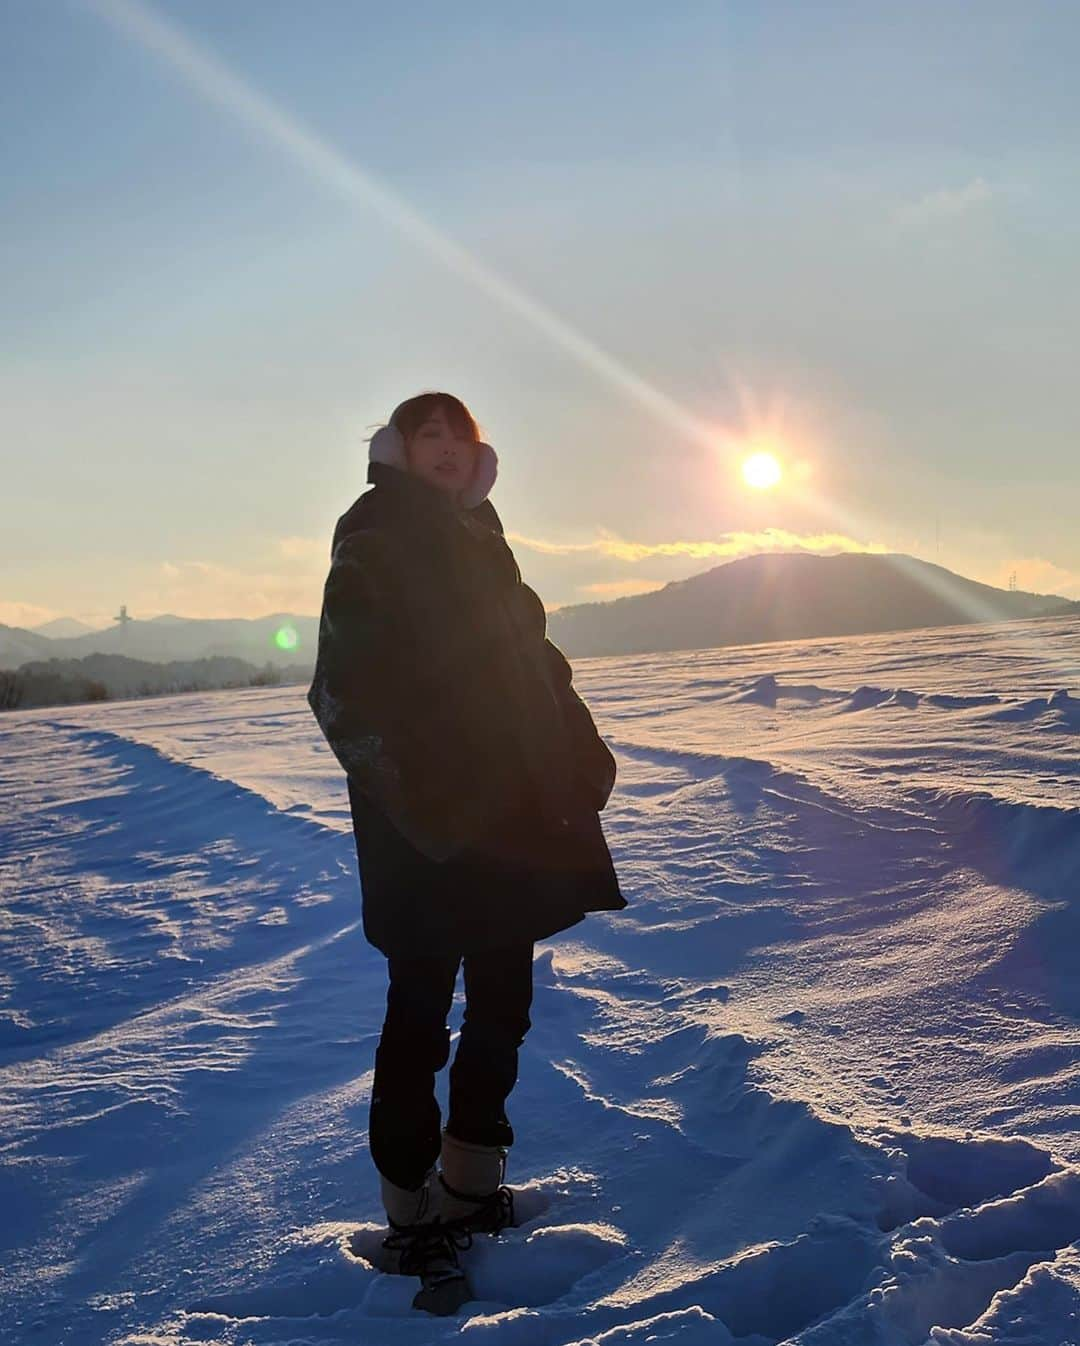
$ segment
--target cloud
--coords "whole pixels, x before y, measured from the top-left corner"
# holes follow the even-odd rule
[[[1008,587],[1011,576],[1015,574],[1017,588],[1022,591],[1061,596],[1074,599],[1080,598],[1080,573],[1066,569],[1046,559],[1035,557],[1021,557],[1004,563],[989,582],[1003,588]]]
[[[578,586],[580,592],[602,600],[635,595],[654,591],[666,586],[667,580],[632,579],[596,582]]]
[[[962,187],[940,189],[899,207],[894,214],[894,223],[904,229],[914,229],[928,227],[937,222],[958,218],[986,205],[997,195],[997,190],[979,176]]]
[[[886,553],[890,549],[876,543],[863,543],[842,534],[832,533],[802,535],[771,528],[756,533],[736,532],[724,534],[719,539],[697,541],[687,540],[653,543],[632,542],[603,531],[597,538],[584,542],[558,543],[514,533],[508,534],[509,541],[544,555],[596,555],[632,563],[657,557],[683,557],[691,559],[731,559],[764,551],[805,551],[817,553],[856,552]]]
[[[252,617],[287,611],[302,614],[316,614],[321,609],[322,589],[329,563],[329,539],[291,535],[272,540],[250,568],[199,559],[162,560],[147,578],[129,587],[128,609],[134,617],[147,617],[166,612],[181,616],[208,618],[245,616]]]
[[[291,536],[279,539],[277,546],[282,557],[291,560],[315,561],[328,566],[330,549],[328,538],[308,538],[300,536]]]
[[[250,568],[197,559],[168,559],[128,575],[121,594],[132,617],[140,620],[167,613],[190,618],[257,617],[279,612],[315,615],[320,611],[323,585],[329,562],[328,540],[289,536],[272,542]],[[0,601],[0,624],[23,627],[38,625],[61,615],[73,615],[100,629],[111,625],[113,614],[62,611],[38,605],[15,601]]]
[[[195,618],[254,617],[285,611],[310,615],[319,612],[328,557],[326,543],[299,538],[283,538],[274,543],[263,563],[248,569],[199,559],[164,560],[140,583],[129,585],[128,609],[138,619],[165,613]]]
[[[13,600],[7,601],[0,600],[0,624],[21,628],[30,628],[52,620],[64,614],[53,609],[33,604]]]

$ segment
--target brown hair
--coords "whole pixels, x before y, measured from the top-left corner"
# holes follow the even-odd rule
[[[422,393],[401,403],[392,414],[389,423],[400,432],[406,443],[437,409],[442,409],[448,424],[455,435],[468,439],[475,443],[480,442],[481,436],[477,422],[468,408],[460,399],[448,393],[435,391]]]

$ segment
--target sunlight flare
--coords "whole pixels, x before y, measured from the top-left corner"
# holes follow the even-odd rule
[[[164,64],[204,101],[221,109],[251,133],[286,156],[327,189],[354,206],[374,211],[398,232],[478,290],[485,293],[587,369],[690,442],[710,449],[732,451],[741,435],[695,415],[673,398],[436,226],[393,189],[351,160],[239,74],[146,0],[87,0],[89,7],[118,32]],[[777,417],[764,415],[751,391],[736,384],[744,425],[776,425]],[[850,532],[842,511],[819,495],[821,519]],[[800,461],[793,469],[792,479],[811,475]],[[973,616],[986,621],[977,604],[972,604]],[[1062,672],[1074,673],[1075,663]],[[1033,647],[1041,644],[1032,634]]]
[[[166,17],[145,0],[87,0],[93,9],[116,30],[172,69],[201,99],[226,111],[234,120],[287,156],[330,191],[354,205],[374,211],[403,236],[518,317],[568,355],[691,442],[715,447],[716,429],[530,294],[428,220],[396,191],[327,142],[202,45],[178,23]]]
[[[781,465],[775,456],[767,452],[757,452],[745,460],[742,466],[743,481],[754,490],[768,490],[780,482],[782,475]]]

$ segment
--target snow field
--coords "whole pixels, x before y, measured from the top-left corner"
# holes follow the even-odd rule
[[[1076,623],[1039,623],[1038,640],[969,631],[583,662],[577,679],[619,755],[620,781],[606,821],[631,906],[617,917],[595,917],[537,950],[535,1005],[511,1112],[519,1138],[510,1158],[526,1221],[496,1240],[480,1236],[464,1258],[478,1296],[457,1319],[435,1320],[410,1310],[413,1281],[377,1273],[359,1255],[376,1243],[379,1213],[363,1124],[386,983],[382,959],[361,939],[354,858],[339,779],[294,688],[9,716],[0,722],[0,892],[3,900],[0,1115],[0,1340],[24,1343],[269,1343],[489,1341],[504,1346],[738,1343],[742,1346],[1076,1346],[1080,1341],[1080,1144],[1075,957],[1080,838],[1075,747]]]

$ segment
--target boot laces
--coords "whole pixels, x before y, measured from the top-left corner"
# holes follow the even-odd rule
[[[485,1214],[493,1232],[497,1232],[514,1223],[514,1195],[512,1189],[504,1185],[498,1188],[492,1195],[485,1209]]]
[[[383,1249],[399,1252],[399,1270],[402,1275],[416,1275],[427,1281],[440,1281],[458,1278],[461,1274],[456,1254],[471,1247],[473,1240],[469,1231],[436,1221],[429,1224],[395,1227],[383,1240]]]
[[[502,1185],[486,1197],[476,1198],[456,1191],[440,1176],[440,1180],[447,1193],[461,1200],[474,1202],[474,1209],[447,1223],[479,1232],[497,1233],[514,1223],[514,1193],[510,1187]]]

